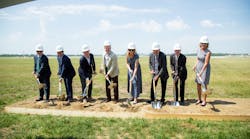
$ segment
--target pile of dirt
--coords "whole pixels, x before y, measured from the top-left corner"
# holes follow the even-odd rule
[[[152,108],[151,105],[146,102],[146,99],[140,99],[138,104],[131,104],[127,103],[126,98],[122,98],[117,104],[112,101],[106,103],[104,98],[93,99],[89,102],[81,102],[76,99],[68,105],[66,101],[59,101],[56,96],[52,96],[51,102],[44,102],[42,101],[38,102],[34,101],[35,99],[33,98],[10,105],[5,108],[7,112],[16,113],[50,115],[75,116],[105,117],[130,118],[180,118],[184,119],[189,118],[199,119],[218,120],[250,120],[250,99],[238,99],[240,98],[227,99],[209,98],[206,106],[204,107],[195,104],[195,100],[190,99],[185,101],[185,106],[171,106],[171,102],[169,101],[166,102],[161,109],[157,110]]]

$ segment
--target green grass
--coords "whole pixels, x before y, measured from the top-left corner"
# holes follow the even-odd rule
[[[210,121],[169,119],[159,120],[133,119],[99,118],[73,117],[64,117],[29,115],[11,114],[5,113],[3,109],[7,105],[38,95],[35,81],[32,75],[33,65],[33,58],[0,58],[0,134],[0,138],[84,138],[136,138],[249,138],[250,134],[250,121],[241,122],[237,121]],[[226,58],[212,58],[211,63],[212,69],[210,87],[214,89],[213,94],[208,97],[221,98],[250,98],[250,58],[246,57],[230,57]],[[196,98],[196,86],[194,82],[194,74],[191,69],[195,61],[194,57],[187,57],[188,78],[186,84],[186,98]],[[141,57],[140,62],[142,67],[143,81],[143,93],[140,97],[149,98],[150,76],[148,68],[148,57]],[[119,89],[121,96],[126,97],[126,82],[127,82],[125,58],[120,56],[119,61],[120,74],[119,77]],[[94,88],[93,93],[94,97],[105,97],[104,86],[104,80],[102,75],[98,74],[94,79]],[[51,81],[51,94],[57,95],[57,62],[55,58],[50,58],[50,64],[52,72]],[[78,74],[74,79],[73,83],[74,93],[76,97],[82,91]],[[168,80],[167,96],[172,98],[172,79]],[[79,58],[72,58],[72,62],[77,72]],[[96,57],[97,71],[99,71],[101,57]],[[168,69],[170,73],[169,62],[169,56],[168,59]]]

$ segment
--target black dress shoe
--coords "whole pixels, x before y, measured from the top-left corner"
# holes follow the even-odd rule
[[[186,104],[184,103],[186,102],[182,101],[181,100],[180,105],[184,106]]]
[[[152,104],[150,103],[154,100],[148,100],[147,103],[150,104]]]
[[[44,99],[42,98],[38,98],[40,99],[36,99],[36,101],[42,101]]]
[[[110,99],[106,99],[105,101],[106,103],[112,101]]]

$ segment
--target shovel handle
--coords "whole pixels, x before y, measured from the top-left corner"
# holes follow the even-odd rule
[[[155,100],[156,100],[156,90],[155,81],[153,77],[152,81],[153,79],[153,88]]]
[[[59,95],[63,94],[62,93],[62,84],[63,83],[59,82],[59,88],[58,86]]]
[[[40,83],[39,78],[36,78],[37,83],[39,86]]]

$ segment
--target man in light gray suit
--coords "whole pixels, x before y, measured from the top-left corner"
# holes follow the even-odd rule
[[[104,44],[104,48],[105,52],[102,58],[102,63],[100,71],[100,73],[103,73],[104,71],[106,82],[106,92],[107,98],[106,102],[112,101],[111,100],[111,95],[110,91],[111,91],[109,87],[107,87],[111,84],[107,81],[109,80],[117,85],[115,86],[114,87],[114,97],[115,103],[117,103],[119,99],[118,86],[118,77],[119,73],[118,62],[116,54],[111,51],[111,42],[109,41],[105,41]]]

